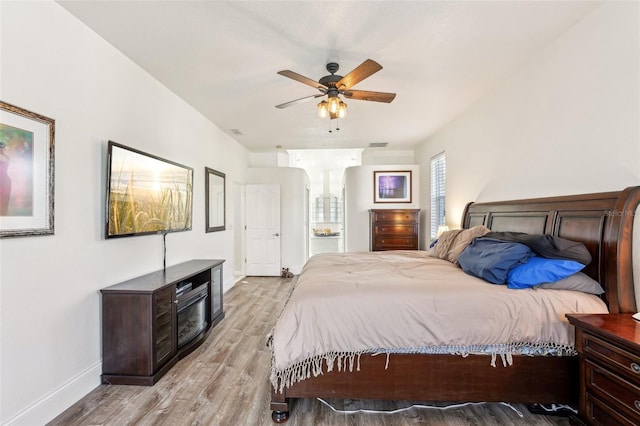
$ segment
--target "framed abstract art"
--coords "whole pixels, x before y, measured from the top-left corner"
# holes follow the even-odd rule
[[[374,171],[374,203],[412,203],[412,173],[409,169],[408,171]]]
[[[54,134],[55,120],[4,102],[0,101],[0,238],[54,234]]]

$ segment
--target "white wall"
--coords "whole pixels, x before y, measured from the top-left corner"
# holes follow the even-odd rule
[[[429,160],[433,156],[445,150],[447,166],[447,224],[458,227],[465,203],[469,201],[488,201],[618,190],[640,183],[640,59],[639,2],[605,2],[537,55],[524,64],[520,70],[466,112],[425,142],[415,153],[422,170],[422,208],[429,212]],[[422,224],[429,223],[429,215],[425,213]]]
[[[162,237],[157,235],[104,240],[102,222],[104,203],[106,143],[110,139],[194,168],[193,230],[167,235],[167,265],[195,258],[226,258],[224,278],[226,287],[230,285],[234,268],[233,231],[204,233],[204,166],[226,172],[228,192],[233,181],[243,181],[248,159],[247,151],[54,2],[0,2],[2,52],[0,89],[2,100],[55,119],[55,235],[2,239],[0,243],[0,422],[4,424],[44,424],[98,385],[101,371],[100,314],[99,289],[162,267]],[[228,218],[233,218],[234,205],[230,201]],[[236,198],[231,193],[226,200],[232,201]]]
[[[396,150],[385,148],[368,148],[363,151],[361,157],[361,165],[387,165],[410,164],[415,164],[414,154],[414,150]]]
[[[307,251],[306,247],[308,236],[307,228],[308,208],[305,193],[310,181],[304,169],[287,167],[259,168],[247,168],[246,184],[280,184],[281,226],[281,266],[288,268],[295,274],[299,274],[307,259],[306,255]]]
[[[254,167],[258,168],[263,167],[289,167],[289,154],[285,151],[277,151],[275,152],[254,152],[250,153],[250,167]]]
[[[356,166],[346,168],[344,176],[345,194],[345,251],[351,252],[358,251],[368,251],[370,238],[369,209],[415,209],[420,208],[420,171],[418,165],[379,165],[377,166]],[[374,181],[373,177],[374,171],[412,170],[412,203],[374,203]],[[420,234],[424,233],[424,229],[420,229]]]

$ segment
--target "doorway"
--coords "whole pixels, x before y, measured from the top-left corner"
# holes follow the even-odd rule
[[[246,243],[246,252],[245,275],[250,276],[278,276],[281,272],[280,205],[280,185],[264,184],[257,185],[249,184],[245,188],[246,229],[245,233]]]
[[[344,252],[344,213],[343,182],[344,170],[348,167],[361,165],[361,159],[362,149],[321,149],[319,150],[288,150],[290,167],[296,167],[304,169],[309,177],[310,185],[308,193],[309,223],[308,241],[309,257],[319,253],[328,252]]]

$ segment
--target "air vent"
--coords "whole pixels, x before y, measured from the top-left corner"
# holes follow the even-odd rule
[[[371,148],[380,148],[385,147],[389,144],[386,142],[379,142],[375,143],[370,143],[369,146]]]
[[[230,129],[231,132],[236,135],[243,135],[243,133],[238,129]]]

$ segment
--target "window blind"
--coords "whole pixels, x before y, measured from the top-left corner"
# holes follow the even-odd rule
[[[436,238],[438,227],[445,224],[445,199],[446,177],[446,168],[445,153],[443,152],[431,158],[431,219],[430,228],[431,238]]]

